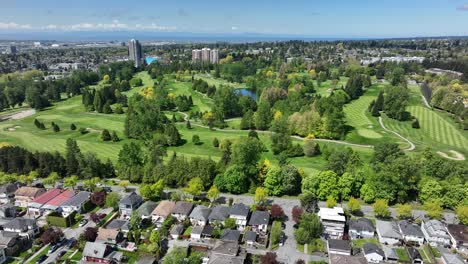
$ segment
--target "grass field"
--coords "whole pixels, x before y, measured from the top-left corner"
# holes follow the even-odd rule
[[[420,121],[420,129],[415,129],[411,127],[411,121],[400,122],[383,116],[384,122],[387,128],[399,133],[416,144],[418,150],[422,150],[427,147],[431,147],[435,151],[439,150],[446,152],[450,150],[455,150],[465,155],[468,155],[468,131],[464,131],[458,128],[454,121],[446,114],[438,111],[427,108],[423,104],[417,87],[411,87],[411,95],[410,104],[407,110]]]
[[[201,79],[205,81],[210,85],[214,85],[217,87],[222,86],[220,85],[228,86],[234,88],[244,88],[247,86],[243,83],[233,83],[223,79],[219,78],[215,78],[210,74],[195,74],[194,78],[197,79]]]
[[[213,104],[213,100],[202,94],[197,92],[192,89],[192,84],[189,82],[185,82],[171,81],[168,88],[170,93],[171,92],[177,95],[181,95],[192,96],[192,98],[194,105],[191,110],[194,111],[199,111],[201,112],[210,111]]]

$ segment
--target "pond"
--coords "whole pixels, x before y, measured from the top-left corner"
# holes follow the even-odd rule
[[[235,92],[240,95],[245,96],[251,97],[252,99],[256,101],[257,100],[257,96],[256,92],[247,88],[237,88],[239,89],[235,89]]]

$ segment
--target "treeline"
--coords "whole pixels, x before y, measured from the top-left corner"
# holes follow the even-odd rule
[[[101,113],[109,114],[114,112],[119,114],[123,113],[123,107],[127,107],[127,96],[120,91],[125,91],[129,90],[128,82],[124,81],[120,82],[117,80],[110,85],[105,85],[99,88],[94,89],[88,88],[83,89],[82,103],[85,107],[87,111],[95,111]],[[117,104],[113,110],[110,105]]]
[[[307,176],[302,180],[302,193],[311,193],[321,200],[325,200],[331,197],[339,201],[347,200],[351,197],[359,197],[367,203],[371,203],[378,199],[383,199],[393,204],[398,203],[405,203],[413,201],[419,201],[423,203],[436,203],[443,207],[453,209],[460,205],[468,205],[467,192],[468,167],[466,163],[447,160],[435,155],[429,149],[416,156],[409,156],[399,149],[398,144],[384,143],[375,146],[374,153],[370,164],[364,163],[357,154],[350,149],[334,150],[323,150],[323,154],[327,160],[327,170]]]
[[[67,78],[55,80],[42,80],[42,74],[38,73],[34,75],[30,75],[17,78],[9,78],[4,82],[0,82],[0,111],[8,108],[12,108],[18,106],[22,106],[25,102],[33,108],[40,110],[51,105],[52,102],[56,102],[61,100],[61,94],[65,93],[68,97],[81,94],[81,88],[85,86],[94,84],[98,82],[99,78],[98,74],[90,71],[75,71]]]
[[[462,59],[451,59],[447,60],[424,60],[422,64],[425,68],[440,68],[442,69],[455,71],[463,73],[461,80],[466,83],[468,82],[468,63],[466,60]]]
[[[33,171],[37,172],[39,177],[46,177],[54,172],[63,177],[72,175],[76,175],[81,179],[89,179],[94,177],[107,178],[115,177],[115,170],[110,160],[103,162],[93,153],[82,153],[75,140],[67,138],[65,156],[57,152],[53,153],[45,152],[31,152],[18,146],[7,146],[0,148],[0,171],[10,174],[17,174],[21,175],[28,174]]]
[[[207,96],[211,98],[215,93],[216,91],[216,86],[213,85],[211,86],[205,81],[201,79],[195,79],[195,81],[192,77],[192,87],[194,90],[207,95]]]

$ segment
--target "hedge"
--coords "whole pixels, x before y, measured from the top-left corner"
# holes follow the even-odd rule
[[[60,215],[60,214],[56,212],[52,212],[54,213],[49,214],[46,218],[48,224],[54,226],[61,227],[65,227],[63,228],[69,227],[74,224],[74,221],[76,212],[73,212],[65,218]]]

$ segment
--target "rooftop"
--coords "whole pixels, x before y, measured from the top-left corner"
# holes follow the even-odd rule
[[[362,249],[365,255],[373,253],[379,254],[381,256],[385,258],[385,254],[383,250],[376,245],[372,243],[367,243],[363,245]]]
[[[143,201],[142,197],[134,192],[133,192],[128,195],[122,198],[119,203],[122,204],[128,205],[132,205],[132,206],[140,203]]]
[[[318,213],[318,217],[319,216],[321,220],[335,221],[342,222],[346,222],[346,218],[344,215],[344,213],[343,208],[339,207],[329,208],[323,208],[321,207]]]
[[[451,236],[457,241],[459,241],[468,242],[468,227],[464,225],[460,225],[450,224],[447,227],[447,228]]]
[[[166,217],[171,214],[172,211],[175,205],[175,202],[164,200],[159,203],[157,207],[153,210],[152,215],[163,216],[161,217]]]
[[[268,225],[270,218],[270,214],[266,211],[254,211],[251,216],[248,224],[251,225]]]
[[[330,239],[328,241],[328,248],[330,249],[344,251],[351,251],[351,247],[349,241],[346,240]]]
[[[219,221],[223,221],[229,216],[229,212],[230,208],[226,206],[222,205],[216,205],[212,210],[208,218],[211,221],[215,220],[214,221],[218,220]]]
[[[172,211],[173,214],[189,215],[191,211],[193,208],[193,204],[189,202],[181,201],[177,201]]]
[[[364,231],[371,232],[375,232],[375,228],[374,225],[370,219],[364,218],[361,218],[357,219],[353,219],[349,221],[349,229],[351,230],[355,230],[359,232]]]
[[[26,187],[21,187],[15,191],[15,196],[36,197],[38,193],[42,192],[46,189],[43,188],[31,187],[24,186]]]
[[[76,192],[70,189],[65,189],[67,190],[62,190],[61,193],[56,196],[44,204],[44,208],[49,209],[55,209],[60,206],[71,198],[75,196]]]
[[[63,203],[62,206],[80,206],[84,203],[90,199],[91,192],[83,191],[78,193],[77,194]]]
[[[379,233],[382,237],[386,237],[391,238],[401,239],[401,235],[397,224],[395,222],[391,221],[386,221],[376,220],[376,226]]]
[[[221,237],[221,240],[228,241],[239,241],[240,235],[240,231],[233,229],[225,229]]]
[[[151,214],[157,206],[157,203],[152,201],[145,201],[137,210],[137,211],[140,216],[147,215],[145,216],[151,215]]]
[[[195,207],[191,213],[190,216],[190,218],[192,218],[196,220],[208,220],[208,218],[211,212],[211,209],[205,206],[201,205],[200,205],[196,207]]]
[[[51,189],[34,199],[31,203],[42,205],[48,202],[59,195],[62,191],[61,189],[57,189],[53,188],[55,189]]]
[[[411,223],[406,220],[402,220],[398,222],[398,223],[400,230],[403,235],[407,236],[424,237],[424,235],[421,230],[421,228],[417,225]]]
[[[249,212],[250,212],[250,208],[246,205],[241,203],[237,204],[232,205],[229,211],[229,215],[244,216],[248,216]]]

